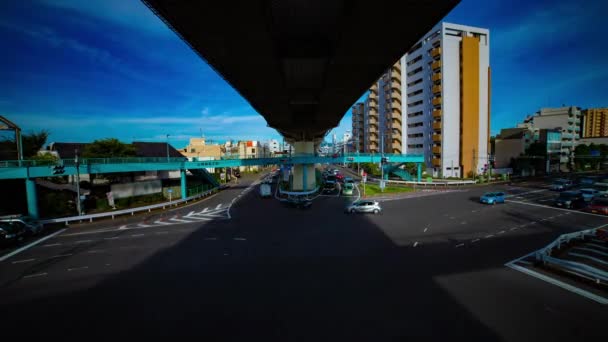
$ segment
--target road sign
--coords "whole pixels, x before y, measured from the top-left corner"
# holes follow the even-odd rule
[[[382,191],[385,187],[385,180],[380,180],[379,186],[381,190],[382,188]]]
[[[221,174],[220,172],[220,177],[222,181],[225,180],[226,176],[226,174],[222,172]]]
[[[168,189],[167,191],[168,193],[172,193],[173,191],[173,189]]]
[[[367,177],[365,174],[362,178],[362,182],[365,183],[366,183],[367,179]]]

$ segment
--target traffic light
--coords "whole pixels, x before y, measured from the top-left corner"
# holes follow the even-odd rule
[[[57,175],[58,174],[63,174],[65,172],[64,167],[63,165],[58,165],[53,167],[53,174]]]

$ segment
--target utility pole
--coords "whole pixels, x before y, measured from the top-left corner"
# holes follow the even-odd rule
[[[166,148],[167,162],[169,162],[169,147],[168,140],[170,135],[168,134],[166,134],[166,140],[167,138],[166,144]]]
[[[76,187],[77,199],[76,204],[78,216],[81,216],[82,214],[81,201],[80,196],[81,198],[80,189],[80,185],[79,168],[79,164],[78,149],[76,149],[75,152],[75,157],[76,177]]]
[[[472,166],[471,166],[474,171],[473,173],[474,177],[477,173],[477,166],[475,160],[476,162],[476,151],[474,147],[472,151],[473,153]]]

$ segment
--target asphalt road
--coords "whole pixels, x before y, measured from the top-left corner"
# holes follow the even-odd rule
[[[505,263],[539,249],[563,233],[608,224],[607,218],[547,207],[530,199],[542,188],[519,186],[473,187],[465,190],[384,202],[382,215],[344,215],[343,208],[351,199],[320,195],[309,210],[287,208],[274,199],[259,199],[257,187],[228,190],[169,217],[124,222],[72,228],[0,263],[0,299],[4,335],[18,332],[19,336],[70,338],[174,337],[186,335],[211,340],[234,341],[253,340],[276,341],[396,341],[409,340],[550,341],[598,340],[608,337],[606,307],[580,296],[506,267]],[[487,190],[507,190],[514,202],[487,207],[477,202],[478,195]],[[25,323],[30,329],[12,329]],[[207,213],[218,208],[214,217]]]

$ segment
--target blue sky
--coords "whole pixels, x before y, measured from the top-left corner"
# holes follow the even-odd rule
[[[166,134],[170,134],[170,142],[178,147],[184,145],[189,137],[203,135],[221,141],[229,138],[259,140],[279,137],[245,101],[138,0],[81,1],[77,0],[0,1],[0,40],[3,48],[0,58],[0,113],[28,130],[48,129],[51,133],[50,141],[89,141],[100,138],[116,137],[123,140],[165,141]],[[608,46],[605,42],[608,31],[603,22],[608,6],[606,1],[539,1],[496,1],[463,0],[444,20],[455,23],[489,28],[491,33],[491,66],[493,70],[492,132],[511,126],[542,106],[576,105],[583,107],[608,107]],[[348,113],[334,131],[340,134],[350,127],[350,117]]]

